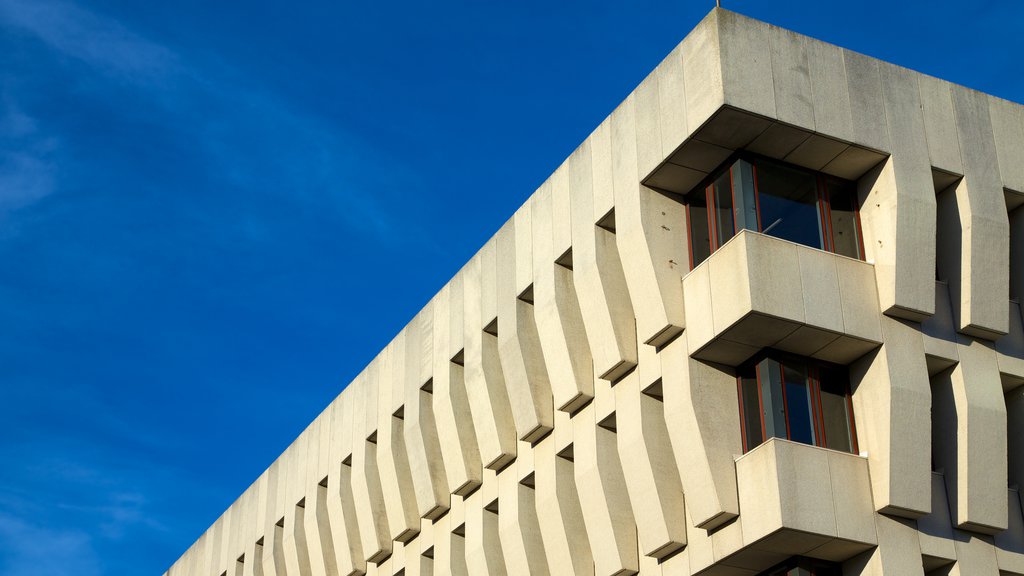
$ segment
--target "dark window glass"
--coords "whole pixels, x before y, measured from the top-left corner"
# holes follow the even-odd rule
[[[821,371],[820,390],[820,397],[825,446],[832,449],[850,452],[854,450],[850,425],[851,419],[849,410],[847,377],[839,370],[832,370],[826,369]]]
[[[754,374],[741,378],[741,391],[743,406],[744,429],[745,433],[744,441],[747,448],[753,448],[763,442],[761,419],[761,411],[757,389],[757,380]]]
[[[778,359],[767,354],[738,368],[738,384],[743,422],[744,448],[750,450],[769,438],[776,437],[848,452],[856,452],[855,432],[850,404],[847,369],[781,354]]]
[[[769,160],[741,158],[733,161],[713,176],[707,185],[687,196],[691,266],[698,265],[742,229],[748,229],[809,246],[856,258],[864,258],[858,218],[855,183]]]
[[[856,187],[854,183],[833,178],[826,178],[825,183],[829,200],[829,206],[832,241],[832,252],[854,258],[861,258],[859,231],[857,227],[857,218],[855,209]]]
[[[766,438],[779,437],[788,438],[786,426],[785,404],[781,374],[781,366],[777,361],[767,358],[758,365],[758,374],[761,384],[761,400],[763,407],[765,434]]]
[[[820,228],[816,177],[810,173],[771,162],[760,161],[756,162],[756,176],[760,206],[762,233],[810,246],[824,248]]]
[[[814,429],[811,410],[810,389],[808,385],[806,368],[792,363],[783,363],[786,387],[787,418],[789,434],[789,439],[808,444],[815,444]]]
[[[703,191],[699,194],[695,194],[688,204],[688,211],[690,235],[690,242],[692,267],[697,266],[707,258],[712,252],[710,231],[708,225],[708,213],[705,193]]]
[[[731,185],[731,171],[726,171],[712,184],[712,193],[716,207],[715,213],[716,219],[714,223],[715,229],[716,246],[721,246],[735,234],[735,228],[733,216],[733,201]]]

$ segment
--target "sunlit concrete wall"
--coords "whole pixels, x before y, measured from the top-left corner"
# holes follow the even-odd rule
[[[168,571],[167,576],[295,576],[499,574],[612,575],[756,574],[796,554],[842,562],[844,574],[1024,574],[1024,515],[1017,486],[1024,478],[1024,321],[1018,299],[1024,291],[1024,113],[1020,106],[716,8],[604,121],[387,347]],[[679,198],[740,148],[857,181],[866,257],[860,262],[745,230],[690,272],[685,213]],[[774,440],[742,454],[735,367],[767,346],[849,366],[860,455]]]

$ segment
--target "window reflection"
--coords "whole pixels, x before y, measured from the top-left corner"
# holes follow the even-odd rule
[[[855,431],[846,369],[772,351],[738,368],[738,384],[744,452],[750,450],[769,438],[776,437],[848,452],[856,452]]]
[[[741,229],[747,229],[854,258],[863,258],[855,183],[778,162],[746,155],[731,161],[710,180],[708,185],[687,196],[691,267],[696,266]]]

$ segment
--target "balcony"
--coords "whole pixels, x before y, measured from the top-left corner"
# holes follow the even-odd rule
[[[878,298],[873,265],[747,230],[742,230],[683,278],[683,286],[687,324],[686,337],[691,356],[697,359],[734,366],[741,364],[763,348],[773,348],[825,361],[846,365],[880,345],[882,339]]]
[[[717,562],[717,569],[730,568],[760,571],[795,555],[840,563],[877,545],[867,459],[862,457],[774,438],[737,459],[736,464],[743,548]]]

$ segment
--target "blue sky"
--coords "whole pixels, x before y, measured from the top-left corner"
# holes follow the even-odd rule
[[[0,573],[8,576],[161,574],[249,484],[713,5],[713,1],[631,2],[265,2],[0,0],[0,467]],[[1018,1],[820,2],[727,0],[724,6],[828,41],[1019,102],[1024,101],[1020,35],[1024,8]]]

